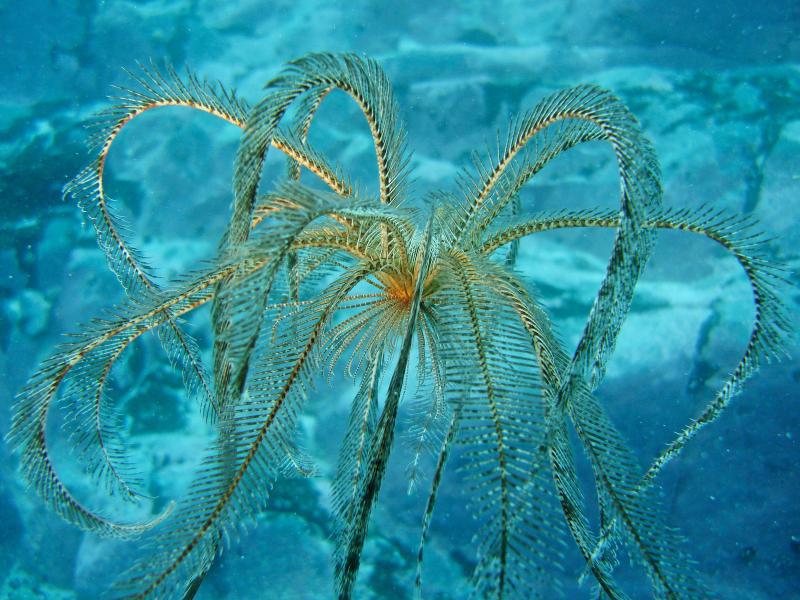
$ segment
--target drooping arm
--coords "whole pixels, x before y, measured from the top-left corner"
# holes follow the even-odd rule
[[[230,280],[234,286],[241,285],[271,264],[279,262],[294,237],[276,223],[276,231],[282,231],[283,236],[266,234],[264,239],[256,237],[250,245],[229,256],[223,255],[211,269],[192,277],[178,289],[168,294],[144,296],[127,308],[120,309],[120,315],[114,322],[104,322],[93,326],[75,342],[62,348],[31,379],[15,408],[9,441],[22,456],[23,472],[42,497],[65,519],[87,529],[110,535],[128,536],[141,531],[141,526],[118,525],[84,508],[66,488],[56,473],[48,453],[45,434],[48,415],[57,392],[76,366],[80,366],[78,384],[71,389],[81,396],[73,399],[77,403],[76,414],[90,415],[97,411],[102,388],[115,358],[144,332],[163,326],[169,326],[172,320],[211,300],[218,291],[219,282]],[[310,215],[296,219],[294,225],[300,231],[316,218],[328,213],[332,203],[314,204]],[[76,421],[81,430],[77,434],[102,443],[102,436],[97,434],[95,418]],[[291,218],[285,225],[292,225]]]
[[[406,163],[404,134],[399,118],[399,111],[386,75],[376,62],[350,54],[335,55],[319,54],[308,56],[292,63],[287,74],[293,70],[305,76],[315,75],[321,78],[307,94],[308,101],[302,104],[299,116],[301,132],[306,133],[319,107],[331,90],[338,89],[344,91],[356,102],[363,114],[370,130],[376,155],[381,203],[392,205],[396,203],[402,190]]]
[[[496,272],[497,289],[516,307],[518,315],[529,332],[546,385],[545,390],[549,401],[548,426],[548,447],[554,479],[571,532],[590,569],[606,594],[613,598],[624,597],[610,578],[614,565],[605,554],[594,551],[596,539],[588,529],[567,431],[567,422],[571,423],[591,463],[595,480],[614,515],[619,518],[632,548],[647,567],[655,589],[660,590],[669,598],[706,598],[705,589],[682,548],[682,537],[664,524],[657,496],[638,487],[640,473],[632,454],[586,384],[577,388],[565,404],[560,402],[559,394],[564,385],[558,381],[569,371],[560,365],[569,365],[566,353],[549,332],[549,321],[520,283],[507,274]],[[550,373],[556,373],[557,380],[550,383]]]
[[[385,75],[376,62],[353,55],[312,54],[289,64],[282,74],[268,84],[269,94],[250,111],[245,127],[245,136],[237,160],[235,180],[236,202],[232,227],[233,242],[246,238],[246,231],[242,229],[243,216],[252,211],[265,154],[275,135],[277,125],[283,118],[288,107],[305,93],[312,99],[302,108],[305,115],[300,126],[300,136],[306,131],[320,103],[332,88],[341,89],[355,100],[366,117],[375,145],[382,202],[392,204],[397,200],[404,177],[403,173],[406,163],[403,134],[399,122],[397,107]]]
[[[492,194],[498,192],[500,205],[508,201],[520,187],[545,166],[552,158],[582,142],[601,139],[611,144],[617,157],[623,189],[621,208],[626,218],[637,220],[644,208],[656,206],[660,203],[659,171],[656,159],[649,142],[642,136],[637,123],[625,106],[612,94],[595,86],[585,85],[561,91],[545,99],[517,122],[513,123],[507,140],[489,164],[478,163],[478,173],[466,181],[464,186],[467,196],[456,235],[466,234],[472,226],[483,230],[500,211],[491,200]],[[541,143],[519,169],[512,168],[514,159],[532,141],[539,140],[539,134],[546,135]],[[545,133],[552,125],[558,125],[563,129],[549,138]],[[512,176],[497,191],[497,186],[502,182],[508,170]]]
[[[84,394],[89,403],[102,392],[97,386],[105,382],[103,375],[108,365],[107,357],[117,356],[142,334],[208,301],[211,297],[212,285],[226,275],[227,270],[223,268],[215,272],[207,273],[168,299],[141,312],[126,314],[115,322],[96,325],[77,341],[65,346],[42,366],[22,392],[15,407],[8,441],[21,455],[21,467],[26,478],[58,515],[84,529],[108,536],[127,537],[140,534],[164,519],[166,513],[149,522],[138,524],[118,524],[83,506],[66,487],[59,477],[51,460],[46,441],[47,419],[57,392],[76,366],[89,363],[89,367],[78,374],[79,381],[72,391],[85,392],[95,390],[95,394]],[[94,428],[94,421],[90,418],[87,427]]]
[[[363,106],[375,130],[382,198],[388,203],[398,193],[404,159],[402,134],[396,124],[396,109],[388,86],[380,83],[387,80],[376,63],[351,55],[321,55],[312,55],[289,64],[281,75],[268,84],[268,95],[249,112],[241,145],[237,154],[234,172],[234,204],[232,217],[222,243],[223,249],[234,249],[248,239],[257,201],[257,192],[267,151],[288,108],[303,94],[317,87],[334,86],[352,94]],[[214,367],[216,393],[225,403],[239,394],[261,318],[257,305],[252,307],[255,320],[247,320],[250,331],[239,334],[230,331],[233,322],[232,313],[236,308],[224,297],[219,295],[212,309],[215,342]],[[240,339],[235,349],[227,340]]]
[[[542,387],[530,349],[528,335],[487,275],[488,261],[471,253],[450,248],[439,263],[437,278],[440,289],[431,299],[440,318],[437,337],[447,383],[445,394],[451,409],[461,411],[457,444],[465,446],[465,478],[470,496],[469,507],[479,521],[479,560],[473,575],[480,593],[533,595],[541,592],[540,584],[551,581],[551,567],[556,563],[560,518],[554,497],[535,498],[529,493],[532,474],[546,436],[545,409],[540,397],[532,399]],[[546,472],[540,472],[535,478],[534,489],[547,488]]]
[[[762,361],[780,356],[791,328],[776,289],[783,283],[780,269],[769,262],[764,256],[765,238],[756,232],[754,222],[720,212],[684,209],[662,212],[643,223],[646,228],[685,231],[703,236],[716,242],[733,255],[747,276],[753,296],[755,311],[753,326],[744,352],[733,372],[699,416],[681,430],[677,437],[660,453],[646,473],[642,483],[649,484],[666,463],[677,455],[685,445],[701,428],[717,419]],[[565,214],[534,219],[504,229],[487,240],[483,246],[483,251],[488,254],[514,239],[519,239],[538,232],[567,228],[614,228],[620,223],[617,214],[612,212],[589,212],[575,215]]]
[[[599,541],[590,528],[585,499],[579,479],[567,428],[567,419],[558,409],[558,393],[569,364],[568,356],[553,333],[549,318],[545,312],[530,296],[520,281],[499,270],[495,270],[489,274],[499,295],[512,307],[529,335],[543,383],[545,410],[548,428],[545,450],[550,463],[553,480],[566,524],[589,569],[602,590],[612,600],[626,600],[626,596],[613,579],[610,566],[596,560],[593,551]]]
[[[422,569],[425,545],[427,541],[429,530],[437,500],[439,489],[445,468],[458,431],[458,426],[460,419],[460,410],[454,410],[451,416],[450,422],[438,453],[436,464],[431,482],[431,486],[423,516],[420,538],[417,554],[414,590],[414,598],[418,600],[422,599]]]
[[[460,226],[461,234],[479,244],[484,232],[472,228],[472,222],[481,223],[477,218],[511,161],[536,134],[553,124],[570,118],[588,124],[586,129],[577,129],[577,137],[592,135],[592,127],[601,131],[600,138],[608,141],[614,150],[619,170],[621,187],[619,222],[606,273],[599,290],[558,395],[560,404],[567,402],[584,380],[593,388],[602,380],[607,362],[633,297],[634,288],[652,248],[652,230],[641,226],[647,217],[660,207],[661,199],[660,174],[656,158],[651,145],[641,132],[637,122],[623,104],[611,94],[593,86],[580,86],[556,94],[544,100],[515,127],[497,161],[481,171],[473,186],[474,194],[468,194]]]
[[[337,597],[341,600],[349,600],[351,597],[367,532],[369,519],[379,493],[394,440],[394,434],[400,399],[405,386],[406,373],[411,353],[413,337],[417,331],[417,325],[423,296],[424,282],[430,269],[433,252],[432,243],[433,219],[430,219],[416,256],[416,278],[407,308],[397,362],[389,382],[382,411],[370,440],[365,463],[365,470],[357,496],[347,510],[350,517],[349,527],[337,541],[335,572]]]
[[[111,147],[124,127],[138,116],[153,109],[167,107],[186,107],[210,114],[240,128],[244,128],[248,107],[240,98],[223,88],[198,79],[192,72],[188,73],[185,81],[169,67],[165,75],[154,69],[144,70],[141,75],[131,74],[141,89],[122,90],[121,104],[110,109],[101,114],[95,127],[98,132],[93,136],[98,146],[98,153],[94,161],[64,188],[65,196],[72,196],[90,216],[96,229],[100,246],[108,255],[110,266],[128,291],[134,291],[140,287],[153,288],[152,277],[125,238],[109,205],[104,182],[105,166]],[[349,193],[349,187],[341,178],[313,149],[279,132],[272,141],[273,146],[285,153],[317,175],[336,192],[342,194]]]
[[[199,80],[191,72],[183,81],[172,68],[165,75],[154,69],[132,77],[139,83],[139,90],[123,90],[122,104],[105,112],[96,123],[97,132],[94,137],[98,146],[98,154],[92,163],[64,188],[65,196],[72,196],[89,216],[95,228],[99,245],[106,255],[110,266],[130,296],[135,297],[158,290],[151,274],[136,251],[125,238],[121,224],[109,205],[104,186],[105,165],[112,145],[123,128],[139,115],[156,108],[174,106],[187,107],[211,114],[240,128],[244,126],[247,107],[233,93]],[[204,410],[214,409],[213,394],[208,383],[195,344],[171,319],[167,327],[158,330],[166,351],[176,351],[185,365],[184,378],[204,391]],[[348,193],[349,187],[315,152],[304,144],[296,143],[279,133],[272,142],[274,146],[308,168],[339,193]]]
[[[267,353],[255,357],[252,378],[248,383],[249,397],[231,407],[231,414],[227,421],[235,433],[235,437],[220,438],[190,490],[187,502],[167,524],[167,528],[154,542],[154,555],[136,564],[129,575],[128,585],[133,596],[143,598],[157,595],[194,576],[205,566],[217,547],[216,538],[233,528],[244,518],[260,510],[265,499],[264,488],[274,476],[282,461],[284,448],[294,427],[294,420],[303,397],[302,388],[308,384],[316,349],[324,327],[340,303],[354,286],[375,269],[377,265],[359,264],[332,284],[324,299],[315,305],[315,309],[301,313],[296,324],[297,337],[284,339]],[[232,442],[234,446],[232,454],[223,452]]]
[[[543,138],[531,152],[525,153],[519,158],[520,164],[514,167],[512,162],[497,179],[492,188],[493,197],[487,206],[480,210],[481,218],[480,224],[476,226],[476,232],[485,232],[494,222],[508,204],[513,202],[515,206],[514,215],[519,214],[520,194],[521,188],[528,183],[553,159],[569,149],[586,142],[604,139],[605,134],[602,128],[593,121],[585,121],[569,118],[557,123],[558,133],[551,135],[548,128]],[[531,142],[538,142],[538,137],[533,136]],[[552,127],[554,123],[547,126]]]

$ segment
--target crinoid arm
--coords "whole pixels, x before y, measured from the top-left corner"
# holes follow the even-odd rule
[[[222,429],[184,503],[179,505],[175,519],[168,521],[166,529],[152,540],[152,554],[133,567],[121,584],[136,597],[162,594],[178,587],[204,570],[217,550],[217,539],[231,535],[263,507],[270,483],[277,475],[284,456],[291,447],[296,415],[305,397],[310,375],[314,370],[314,348],[323,328],[340,300],[368,273],[362,266],[344,274],[325,297],[310,309],[298,314],[293,325],[299,334],[272,347],[268,353],[254,355],[252,363],[253,379],[247,396],[231,406],[226,428]]]
[[[559,504],[568,528],[590,571],[604,594],[613,599],[623,599],[627,597],[612,577],[613,565],[605,560],[596,560],[593,550],[597,544],[598,537],[591,529],[588,517],[589,511],[583,493],[569,436],[569,422],[565,415],[558,413],[556,390],[561,377],[569,365],[569,359],[560,342],[554,334],[548,315],[521,281],[491,263],[487,263],[486,276],[490,285],[513,311],[527,333],[543,381],[553,381],[554,386],[544,386],[545,399],[543,409],[545,423],[541,449],[544,461],[548,461]]]
[[[700,414],[680,432],[648,469],[643,481],[650,482],[669,460],[678,454],[688,441],[703,427],[717,419],[746,382],[763,362],[781,358],[792,329],[779,291],[787,284],[783,269],[768,258],[767,251],[768,241],[752,220],[705,207],[697,209],[680,209],[664,210],[653,214],[643,225],[654,230],[664,229],[683,231],[706,237],[720,245],[733,255],[742,268],[749,282],[755,311],[752,328],[743,354],[732,373]],[[483,246],[483,252],[490,253],[513,240],[540,232],[566,228],[613,228],[619,225],[618,213],[606,211],[586,211],[577,213],[564,212],[508,223],[488,237]]]
[[[335,568],[337,597],[343,600],[351,598],[365,540],[370,515],[379,493],[394,440],[394,434],[399,406],[409,364],[413,341],[418,329],[417,325],[422,301],[423,284],[431,267],[432,247],[433,220],[431,217],[420,245],[416,248],[416,276],[396,365],[388,385],[384,405],[371,437],[366,457],[365,470],[356,501],[346,505],[346,512],[350,517],[347,529],[340,530],[337,542],[338,547]]]
[[[568,447],[567,422],[571,423],[591,462],[601,500],[621,518],[629,540],[648,569],[656,589],[671,597],[698,597],[706,592],[684,558],[680,538],[662,524],[654,497],[638,498],[640,472],[631,454],[590,393],[599,383],[632,299],[636,282],[652,247],[653,229],[647,226],[649,218],[660,210],[659,170],[651,146],[641,134],[633,117],[618,100],[599,89],[582,87],[561,92],[544,101],[515,127],[499,157],[481,170],[467,190],[468,201],[462,227],[471,243],[478,243],[521,187],[553,156],[581,142],[606,138],[615,150],[622,186],[620,209],[614,221],[617,233],[605,276],[572,359],[568,359],[557,344],[541,347],[550,336],[541,335],[541,325],[548,323],[540,319],[531,331],[550,403],[547,416],[551,467],[571,532],[601,587],[611,598],[620,595],[609,580],[610,565],[600,568],[584,514]],[[578,124],[564,126],[568,132],[561,145],[546,141],[515,169],[510,169],[511,159],[534,137],[554,122],[574,118]],[[519,315],[532,328],[536,311],[529,307]],[[517,304],[523,298],[516,290]]]
[[[556,500],[547,491],[547,458],[545,453],[545,405],[538,393],[541,387],[530,352],[530,340],[510,306],[486,281],[492,265],[482,258],[452,250],[439,264],[442,284],[435,297],[440,316],[439,342],[446,380],[445,396],[457,420],[450,428],[456,445],[463,447],[465,464],[463,473],[471,510],[479,524],[478,564],[472,576],[479,594],[496,594],[500,597],[546,597],[557,589],[556,575],[562,550]],[[433,509],[435,488],[427,512]]]
[[[240,257],[236,272],[227,272],[221,294],[232,317],[228,330],[220,334],[229,357],[237,356],[247,370],[246,395],[229,399],[218,439],[183,504],[179,504],[176,515],[152,541],[153,554],[135,566],[121,584],[134,595],[159,595],[202,573],[216,552],[218,540],[228,537],[263,508],[270,483],[276,476],[285,456],[292,453],[295,423],[313,376],[321,367],[321,343],[334,312],[350,299],[350,290],[371,274],[384,268],[380,259],[355,261],[341,273],[324,294],[296,311],[290,311],[283,327],[293,332],[291,336],[280,336],[264,348],[248,341],[250,329],[260,327],[260,315],[265,305],[254,312],[252,305],[268,297],[288,251],[314,220],[341,213],[364,228],[373,218],[369,210],[351,203],[349,209],[334,198],[306,189],[295,183],[276,191],[272,197],[277,208],[263,231],[254,233],[244,246],[231,248],[229,254]],[[256,272],[250,253],[240,256],[246,247],[267,256],[254,262],[262,265]],[[236,330],[249,332],[247,336],[232,335]],[[272,337],[271,330],[263,333]]]
[[[426,503],[422,521],[420,540],[417,553],[414,589],[414,595],[417,600],[422,599],[422,587],[424,548],[429,536],[430,527],[439,492],[443,474],[456,438],[460,416],[455,410],[452,415],[444,438],[437,456],[436,464],[432,478],[431,487]]]
[[[75,200],[89,217],[94,226],[100,248],[104,251],[111,269],[116,275],[130,297],[137,298],[140,294],[157,293],[159,289],[151,268],[128,240],[126,234],[128,227],[114,209],[105,191],[105,172],[107,160],[113,144],[126,125],[145,112],[163,107],[184,107],[207,113],[240,128],[244,127],[249,106],[236,95],[220,85],[201,80],[190,71],[183,78],[171,67],[161,70],[152,65],[130,74],[136,85],[130,88],[120,88],[117,105],[101,114],[94,124],[93,146],[97,148],[97,155],[93,162],[64,188],[64,195]],[[183,367],[185,382],[203,392],[204,410],[213,416],[217,407],[213,406],[213,395],[193,340],[175,323],[159,329],[160,338],[171,359]],[[277,131],[271,144],[284,153],[296,164],[301,164],[340,194],[349,195],[350,188],[338,169],[330,166],[316,151],[290,132]]]
[[[642,476],[629,456],[622,461],[628,463],[624,473],[615,475],[632,500],[639,494],[644,494],[658,472],[703,427],[717,418],[761,362],[779,356],[789,330],[789,324],[777,291],[783,282],[781,272],[764,257],[764,237],[755,231],[752,222],[716,211],[703,208],[695,210],[682,209],[656,213],[644,223],[645,227],[656,229],[672,229],[695,233],[712,239],[731,252],[742,267],[750,283],[755,307],[755,317],[752,330],[743,355],[733,372],[699,416],[686,426],[656,459]],[[530,219],[506,226],[486,241],[483,250],[490,253],[504,243],[536,232],[568,227],[617,227],[619,220],[617,213],[585,212],[581,213],[562,213]],[[590,425],[583,438],[601,440],[596,449],[606,452],[622,443],[586,389],[578,398],[583,405],[575,416],[579,427]],[[600,556],[614,529],[614,512],[591,556]],[[695,582],[690,590],[684,589],[684,593],[703,594],[703,589]],[[666,595],[679,593],[673,587],[659,587]],[[611,456],[603,462],[614,464],[620,462],[620,457]],[[652,541],[665,540],[663,531]],[[680,574],[682,568],[676,565],[672,569]]]
[[[311,89],[337,87],[353,97],[364,112],[374,137],[378,159],[383,203],[391,203],[402,181],[402,171],[405,164],[403,134],[398,122],[396,104],[382,70],[374,62],[351,55],[318,54],[306,57],[290,64],[282,74],[267,85],[268,95],[249,112],[241,147],[237,155],[234,179],[234,209],[230,224],[224,238],[223,247],[234,247],[248,238],[257,203],[257,190],[267,150],[276,135],[279,122],[283,119],[289,106]],[[251,348],[257,336],[258,326],[252,327],[245,342],[231,355],[225,332],[230,326],[230,311],[237,310],[222,297],[213,306],[213,320],[215,324],[215,337],[214,370],[217,395],[223,399],[240,393],[242,376],[246,371],[248,349],[241,355],[242,348]],[[313,101],[307,110],[310,119],[315,105]],[[257,303],[251,314],[259,315]]]
[[[268,95],[251,110],[248,116],[242,145],[237,156],[235,175],[235,203],[231,226],[226,237],[230,244],[247,238],[247,228],[254,205],[264,159],[269,146],[276,135],[276,128],[290,105],[307,93],[317,91],[311,102],[301,103],[301,109],[310,121],[318,103],[324,96],[319,90],[341,89],[353,98],[363,111],[369,125],[375,143],[382,202],[386,204],[396,203],[403,189],[404,173],[408,161],[405,151],[404,133],[399,120],[396,103],[385,75],[376,62],[353,55],[313,54],[288,64],[284,72],[267,85]],[[303,136],[303,126],[299,133]]]
[[[231,275],[217,284],[212,315],[215,336],[214,357],[215,395],[226,414],[218,442],[188,501],[175,520],[179,524],[156,539],[154,546],[160,549],[155,560],[143,561],[131,571],[127,586],[137,594],[159,593],[203,570],[216,550],[216,540],[262,506],[266,494],[254,495],[248,491],[271,478],[283,451],[284,437],[293,425],[294,407],[300,403],[318,342],[328,319],[350,289],[375,269],[381,265],[367,261],[350,268],[322,301],[297,314],[297,336],[272,350],[276,365],[259,367],[259,361],[267,360],[256,349],[267,299],[281,263],[302,239],[302,227],[281,235],[280,258],[258,272]],[[276,135],[276,127],[291,102],[312,88],[335,86],[349,92],[363,108],[376,141],[383,204],[391,204],[400,187],[402,166],[402,137],[398,137],[394,104],[387,85],[381,85],[377,65],[356,57],[319,55],[295,63],[269,85],[269,96],[249,113],[236,165],[234,213],[222,247],[222,254],[236,254],[243,243],[247,245],[257,202],[255,193],[266,150]],[[316,217],[295,204],[315,195],[296,186],[288,193],[276,193],[273,198],[283,212],[308,215],[308,223]],[[369,213],[361,212],[343,217],[360,223],[355,232],[342,231],[344,240],[367,239],[375,229]],[[392,247],[392,229],[387,224],[377,226],[387,247]],[[241,396],[246,382],[248,393],[246,399]],[[327,233],[317,242],[326,245]],[[326,214],[342,213],[342,207]]]
[[[73,341],[61,347],[33,376],[17,401],[8,441],[21,455],[23,473],[35,489],[60,516],[84,529],[108,536],[127,537],[139,534],[161,521],[163,516],[152,522],[138,525],[118,524],[88,509],[79,503],[58,476],[51,459],[46,441],[47,420],[60,388],[66,389],[63,401],[72,417],[66,424],[74,428],[73,439],[79,440],[88,469],[108,482],[112,489],[127,488],[129,482],[120,474],[119,461],[124,461],[124,453],[110,445],[109,437],[117,435],[113,423],[103,422],[104,386],[112,363],[133,342],[144,333],[166,323],[171,319],[207,301],[211,296],[209,290],[215,280],[225,267],[201,275],[182,290],[172,295],[119,308],[114,319],[95,322]]]

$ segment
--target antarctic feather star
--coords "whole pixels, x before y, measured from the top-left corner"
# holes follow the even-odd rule
[[[146,533],[148,554],[115,583],[124,597],[193,597],[228,534],[265,508],[271,482],[286,468],[309,474],[294,440],[298,419],[315,376],[344,362],[358,385],[333,484],[335,590],[339,598],[351,598],[369,521],[394,443],[400,397],[417,381],[415,456],[431,451],[436,466],[422,523],[415,588],[421,590],[423,549],[451,448],[461,446],[470,508],[480,524],[474,582],[478,597],[550,597],[557,592],[558,559],[565,551],[561,534],[565,525],[601,593],[615,599],[626,597],[613,577],[619,543],[645,568],[657,598],[701,598],[710,595],[683,547],[682,537],[664,522],[653,479],[703,426],[715,420],[763,359],[778,355],[788,328],[777,293],[781,273],[764,259],[763,241],[747,221],[712,210],[669,210],[662,208],[659,170],[654,152],[625,106],[609,92],[587,85],[556,92],[512,124],[505,143],[461,180],[461,195],[441,195],[426,209],[407,200],[405,136],[388,80],[376,62],[353,55],[316,54],[290,63],[253,108],[216,85],[167,71],[147,70],[102,121],[96,159],[65,189],[92,219],[100,245],[130,298],[111,319],[95,322],[45,362],[20,395],[8,440],[20,455],[23,473],[47,504],[66,520],[96,534],[130,538]],[[701,414],[687,425],[646,470],[642,470],[595,396],[658,229],[677,229],[716,240],[737,259],[751,285],[757,315],[739,366]],[[106,157],[121,128],[142,112],[162,106],[185,106],[210,113],[244,130],[235,165],[233,214],[213,263],[164,291],[127,241],[102,187]],[[153,330],[182,371],[189,393],[197,395],[217,436],[185,499],[147,523],[121,524],[81,504],[57,476],[46,442],[46,420],[56,397],[62,396],[85,468],[123,498],[136,500],[120,424],[103,390],[116,360],[141,334]],[[559,228],[614,228],[616,233],[608,266],[576,350],[570,355],[558,340],[541,300],[515,266],[520,239]],[[616,157],[621,185],[619,210],[526,215],[519,198],[522,187],[559,154],[593,139],[609,143]],[[322,101],[335,88],[349,95],[362,110],[374,142],[379,182],[378,197],[355,192],[345,175],[307,142],[308,131]],[[178,318],[206,303],[212,303],[213,370],[207,375],[195,345]],[[288,156],[287,179],[266,195],[258,193],[266,153],[271,146]],[[593,472],[600,519],[593,525],[577,472],[574,445],[584,452]],[[304,168],[322,184],[300,183]]]

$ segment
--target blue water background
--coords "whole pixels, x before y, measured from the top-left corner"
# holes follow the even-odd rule
[[[263,86],[287,61],[313,51],[357,51],[377,58],[393,83],[413,152],[414,194],[455,187],[455,176],[475,151],[491,148],[512,117],[558,88],[591,81],[612,89],[635,112],[661,159],[667,206],[690,207],[706,203],[757,218],[773,239],[771,254],[795,281],[800,258],[800,6],[795,0],[713,2],[594,0],[580,1],[410,2],[176,1],[0,1],[0,434],[8,432],[13,396],[64,335],[121,300],[122,292],[96,245],[92,228],[76,206],[61,199],[61,187],[89,162],[84,125],[130,77],[140,63],[184,65],[256,102]],[[682,530],[708,584],[724,599],[800,598],[799,348],[793,343],[785,360],[764,367],[719,422],[701,433],[663,474],[661,494],[669,522]],[[661,236],[599,395],[644,464],[704,405],[741,355],[753,316],[750,292],[736,263],[708,241],[670,232]],[[108,186],[119,210],[130,219],[133,240],[167,280],[211,257],[230,212],[232,166],[239,135],[233,127],[181,109],[167,109],[138,118],[120,135],[109,160]],[[304,444],[320,466],[318,478],[279,481],[267,512],[225,551],[198,598],[332,598],[327,490],[347,412],[349,385],[341,380],[318,389],[303,423]],[[84,534],[48,511],[17,474],[17,458],[0,444],[0,598],[97,598],[135,554],[136,543],[122,544]],[[146,493],[159,497],[135,516],[157,510],[187,486],[208,434],[155,341],[145,341],[133,348],[115,373],[114,392],[126,410],[125,430],[141,465]],[[522,246],[521,266],[537,285],[566,341],[574,344],[599,283],[612,238],[605,232],[552,233]],[[358,598],[410,598],[424,493],[406,495],[403,450],[396,453],[371,527],[358,589]],[[424,598],[467,598],[475,556],[474,527],[456,476],[445,481],[426,559]],[[526,205],[537,209],[612,207],[619,201],[615,167],[609,150],[598,146],[558,159],[526,193]],[[311,133],[320,147],[374,191],[374,157],[366,125],[345,98],[330,98]],[[50,444],[65,478],[81,499],[113,514],[117,509],[76,467],[55,416]],[[590,598],[590,586],[576,584],[581,570],[576,551],[568,543],[560,577],[566,598]],[[622,564],[620,577],[634,598],[649,597],[639,571]],[[191,322],[201,344],[210,344],[206,313]],[[796,314],[800,295],[795,287],[784,297],[790,314]]]

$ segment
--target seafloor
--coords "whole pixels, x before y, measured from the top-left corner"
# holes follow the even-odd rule
[[[0,1],[0,434],[8,431],[12,400],[34,369],[68,331],[123,298],[96,245],[93,230],[76,206],[61,200],[61,186],[89,161],[84,125],[139,62],[186,64],[254,101],[282,63],[311,51],[358,51],[377,58],[392,80],[409,134],[416,194],[454,187],[454,177],[476,149],[482,153],[513,116],[560,87],[593,81],[614,90],[637,115],[661,158],[667,206],[709,205],[754,216],[773,239],[771,254],[795,281],[800,258],[800,6],[795,0],[630,2],[624,0],[455,2],[354,0],[346,3],[242,0],[226,3],[207,1]],[[766,365],[718,423],[700,434],[660,479],[669,522],[683,530],[706,581],[723,599],[800,598],[799,348],[793,342],[781,363]],[[686,420],[698,412],[741,355],[753,316],[751,297],[739,266],[711,243],[673,232],[661,235],[599,394],[645,464]],[[144,116],[124,131],[111,153],[108,187],[117,207],[129,218],[136,244],[167,279],[211,256],[229,214],[232,167],[239,132],[204,115],[171,108]],[[322,382],[303,422],[304,444],[320,466],[317,478],[278,480],[267,513],[225,552],[197,598],[330,598],[332,593],[327,489],[348,410],[349,384]],[[100,598],[137,547],[86,535],[50,514],[17,475],[17,458],[0,444],[0,598]],[[140,507],[140,516],[156,510],[186,487],[208,434],[156,343],[148,340],[133,349],[115,373],[114,391],[126,414],[126,434],[142,465],[145,491],[157,499]],[[603,272],[611,234],[579,232],[550,234],[522,246],[520,266],[535,282],[564,337],[574,345]],[[395,455],[370,531],[356,597],[410,599],[424,495],[407,495],[402,450]],[[465,598],[475,560],[474,529],[456,478],[445,482],[426,560],[424,598]],[[526,205],[546,209],[616,206],[619,187],[609,151],[592,147],[559,159],[526,192]],[[333,97],[320,113],[312,138],[373,190],[374,159],[367,129],[346,100]],[[91,506],[115,508],[70,460],[67,438],[54,422],[51,445],[69,484]],[[589,598],[590,586],[578,586],[578,554],[570,550],[562,562],[564,597]],[[623,564],[621,577],[634,599],[648,596],[639,572]],[[207,313],[192,321],[201,343],[208,346]],[[790,314],[797,313],[800,292],[792,287],[784,297]]]

